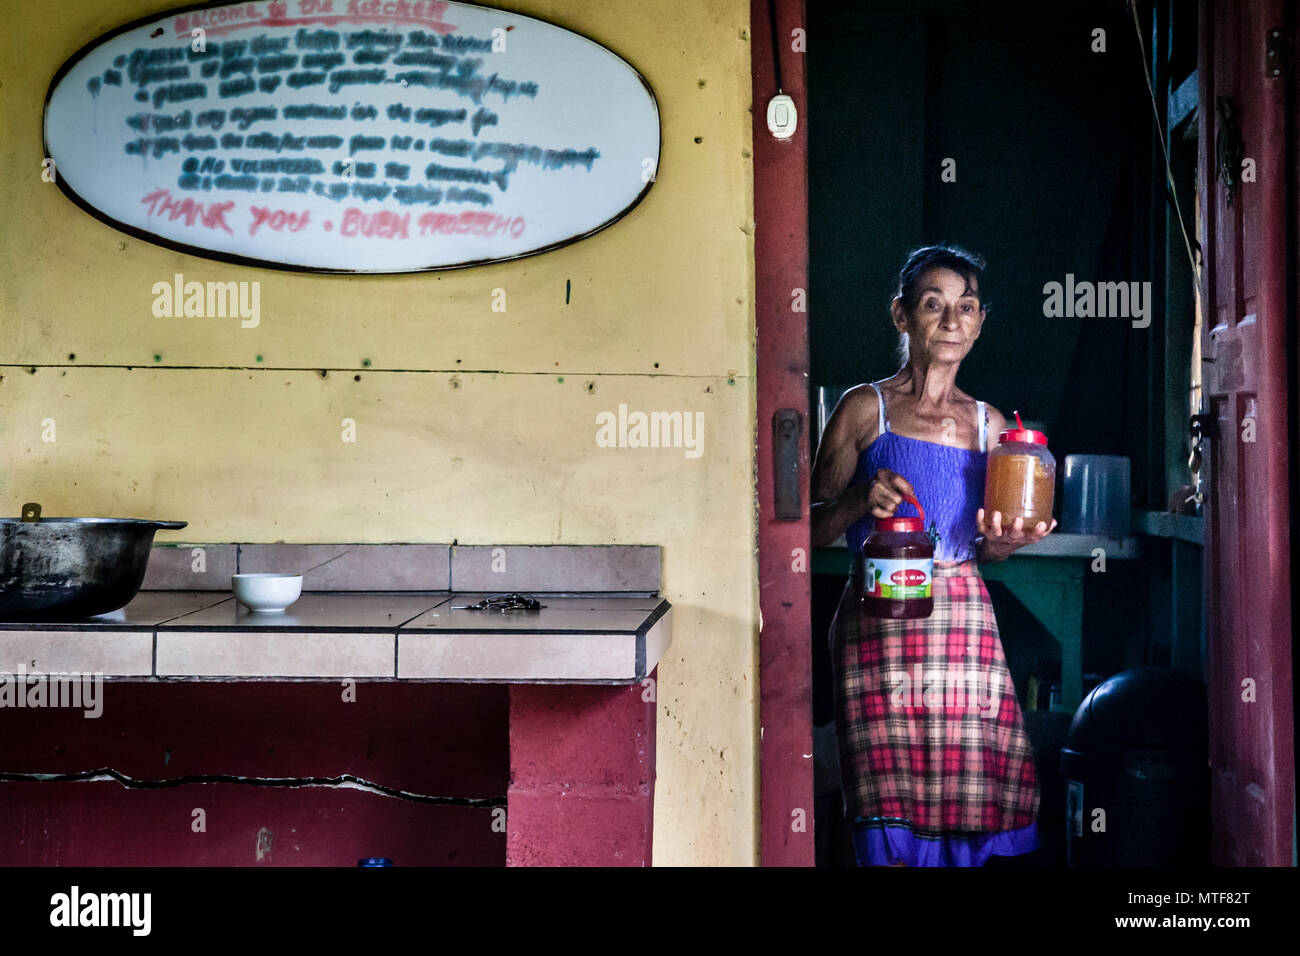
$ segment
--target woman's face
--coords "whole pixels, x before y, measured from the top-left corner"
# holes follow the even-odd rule
[[[918,284],[917,305],[909,314],[900,299],[895,297],[892,308],[895,324],[899,331],[909,333],[909,354],[915,359],[930,364],[957,363],[964,359],[980,333],[985,314],[980,302],[977,280],[969,284],[961,274],[949,268],[932,268],[923,273]]]

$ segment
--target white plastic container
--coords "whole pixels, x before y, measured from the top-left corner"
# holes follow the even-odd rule
[[[1130,461],[1126,456],[1073,454],[1065,456],[1061,530],[1068,533],[1101,535],[1117,538],[1127,537],[1130,532],[1131,512]]]

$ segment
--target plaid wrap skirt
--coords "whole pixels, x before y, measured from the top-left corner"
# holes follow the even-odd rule
[[[933,578],[934,613],[927,619],[885,620],[864,616],[860,606],[862,571],[857,561],[830,628],[831,656],[834,673],[836,720],[846,818],[852,823],[858,865],[983,865],[989,856],[1025,854],[1038,846],[1036,824],[1040,795],[1033,754],[1002,647],[988,591],[974,561],[935,563]]]

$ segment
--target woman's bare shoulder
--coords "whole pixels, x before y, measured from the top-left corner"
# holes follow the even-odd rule
[[[877,430],[878,400],[876,392],[870,385],[865,383],[849,388],[843,393],[835,407],[826,428],[825,440],[841,445],[852,445],[859,451],[874,438]]]
[[[985,402],[985,405],[988,417],[990,434],[995,436],[1005,429],[1006,425],[1006,418],[1001,412],[990,403]]]
[[[865,407],[864,403],[874,409],[878,400],[876,391],[870,383],[863,383],[849,387],[841,396],[840,403],[861,410]]]

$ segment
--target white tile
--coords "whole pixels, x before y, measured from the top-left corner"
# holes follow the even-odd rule
[[[12,674],[25,672],[100,674],[107,676],[149,676],[152,672],[153,634],[147,631],[72,631],[0,630],[0,672]]]
[[[236,546],[232,544],[164,544],[156,542],[151,550],[145,577],[141,586],[142,590],[206,590],[229,591],[231,575],[236,571]],[[201,559],[202,570],[195,570]]]
[[[651,626],[645,637],[645,675],[649,675],[654,669],[672,642],[672,612],[671,608]]]
[[[607,680],[635,678],[636,639],[634,635],[604,634],[468,634],[412,633],[404,631],[399,634],[398,676],[402,678],[429,678],[516,681],[539,680]]]
[[[239,571],[244,572],[303,573],[305,591],[417,591],[446,589],[449,581],[449,545],[391,544],[336,544],[328,545],[282,544],[271,545],[245,544],[239,546]]]
[[[391,629],[446,601],[449,595],[444,593],[423,595],[359,593],[304,594],[282,614],[253,613],[233,600],[171,622],[175,626],[221,629],[249,627],[286,629],[301,628],[324,628],[339,629],[362,628]]]
[[[318,677],[331,678],[394,677],[395,635],[391,633],[263,632],[231,631],[221,632],[161,631],[158,636],[157,673],[158,677]]]
[[[401,629],[427,629],[473,631],[496,630],[548,632],[553,631],[634,631],[642,625],[651,612],[645,609],[619,610],[585,609],[551,605],[551,600],[542,596],[538,598],[545,607],[538,611],[456,610],[452,607],[473,603],[478,597],[474,595],[455,595],[450,601],[421,615]]]
[[[608,610],[621,611],[634,610],[651,611],[658,607],[665,599],[661,597],[623,596],[611,594],[598,594],[578,596],[559,596],[533,591],[520,592],[536,599],[550,609],[581,610]],[[462,605],[475,603],[482,599],[507,593],[508,592],[454,592],[453,599],[448,605]]]
[[[452,587],[461,590],[479,589],[560,591],[564,590],[601,591],[635,590],[656,592],[660,586],[661,548],[651,545],[456,545],[451,548]]]
[[[147,628],[202,608],[217,604],[230,596],[219,592],[209,591],[141,591],[123,607],[114,611],[89,617],[64,618],[50,617],[38,622],[28,622],[24,629],[39,629],[46,625],[108,625]]]

